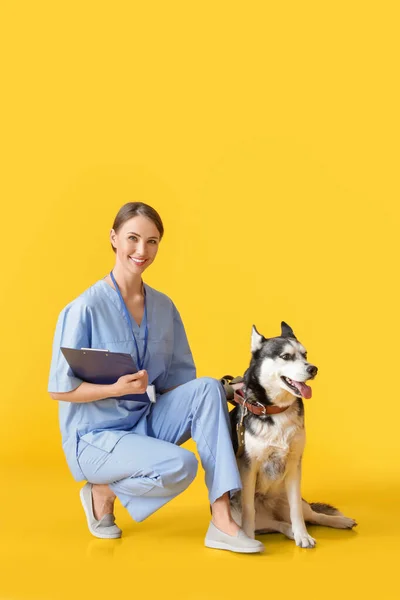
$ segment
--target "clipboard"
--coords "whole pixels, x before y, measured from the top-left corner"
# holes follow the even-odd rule
[[[113,352],[101,349],[81,348],[81,349],[62,347],[60,348],[74,375],[86,382],[95,384],[106,385],[110,385],[116,382],[122,376],[139,372],[131,355],[127,353]],[[121,400],[134,400],[140,402],[151,402],[148,393],[142,394],[131,394],[117,397]]]

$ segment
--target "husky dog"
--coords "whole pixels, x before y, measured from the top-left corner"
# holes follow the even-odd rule
[[[236,427],[241,421],[244,428],[244,452],[237,458],[243,489],[231,496],[232,517],[249,537],[268,532],[281,532],[302,548],[313,548],[317,542],[307,532],[305,522],[343,529],[352,528],[358,524],[352,519],[347,517],[330,505],[317,503],[309,504],[301,496],[301,462],[305,443],[304,410],[302,398],[311,398],[312,391],[305,381],[315,378],[318,368],[307,361],[307,351],[297,339],[293,331],[286,323],[281,322],[281,336],[265,339],[253,325],[251,345],[252,359],[244,377],[243,395],[248,409],[238,405],[230,412],[234,449],[237,453],[238,443]],[[265,413],[253,414],[253,406]]]

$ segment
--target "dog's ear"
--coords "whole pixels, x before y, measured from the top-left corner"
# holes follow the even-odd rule
[[[266,338],[259,333],[256,328],[254,324],[252,327],[251,344],[251,352],[253,353],[261,348],[262,344],[266,339]]]
[[[289,325],[283,321],[281,323],[281,337],[287,337],[297,339],[293,331]]]

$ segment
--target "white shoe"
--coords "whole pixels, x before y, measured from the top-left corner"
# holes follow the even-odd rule
[[[91,483],[87,482],[80,491],[80,497],[86,516],[89,529],[92,534],[96,537],[104,539],[112,539],[121,537],[122,531],[115,523],[115,516],[112,514],[105,514],[99,521],[95,518],[93,510],[92,487],[93,487]]]
[[[218,529],[211,520],[205,539],[205,546],[210,548],[226,550],[242,553],[253,553],[262,552],[266,549],[263,544],[257,540],[249,538],[241,528],[235,537],[225,533]]]

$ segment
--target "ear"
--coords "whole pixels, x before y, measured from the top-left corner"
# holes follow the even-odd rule
[[[251,345],[251,352],[253,353],[261,348],[262,344],[265,340],[265,338],[260,334],[258,332],[255,326],[255,325],[252,326]]]
[[[289,325],[283,321],[281,323],[281,337],[287,337],[297,339],[293,331]]]
[[[113,247],[116,249],[115,240],[115,234],[116,236],[114,229],[111,229],[110,234],[110,241]]]

